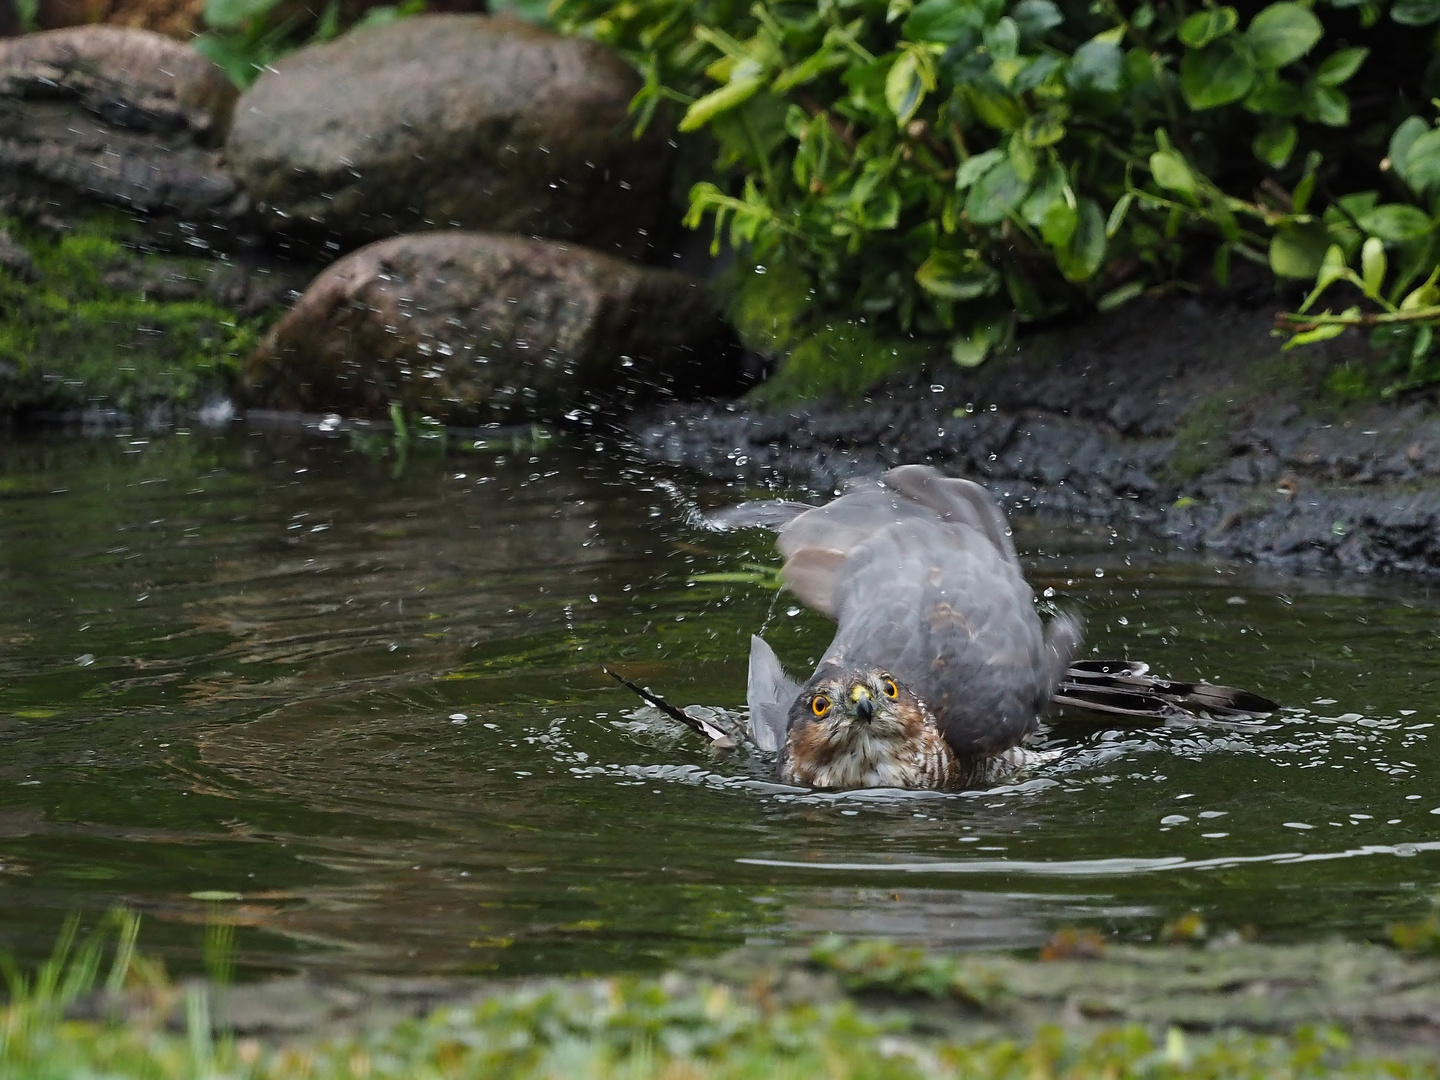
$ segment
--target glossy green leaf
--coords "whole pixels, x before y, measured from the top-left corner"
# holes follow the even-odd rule
[[[1310,51],[1322,36],[1323,29],[1319,20],[1310,10],[1300,4],[1286,1],[1269,5],[1255,16],[1244,35],[1256,65],[1262,68],[1276,69],[1301,58]]]
[[[1306,312],[1329,287],[1339,280],[1347,280],[1358,283],[1358,278],[1347,264],[1344,250],[1337,244],[1331,244],[1326,251],[1316,276],[1316,283],[1300,307],[1299,312]]]
[[[1126,191],[1112,208],[1106,223],[1105,230],[1107,238],[1113,238],[1118,232],[1135,198],[1134,192]]]
[[[924,98],[926,88],[917,73],[913,55],[906,53],[898,59],[886,82],[886,102],[899,124],[903,125],[913,118]]]
[[[1038,39],[1049,30],[1061,25],[1064,20],[1060,11],[1051,0],[1021,0],[1010,13],[1023,39]]]
[[[1431,129],[1430,124],[1421,118],[1411,115],[1398,125],[1392,135],[1387,148],[1387,153],[1393,167],[1403,175],[1403,166],[1415,141],[1423,134]]]
[[[981,177],[970,189],[966,204],[966,214],[970,221],[979,225],[994,225],[1003,220],[1009,212],[1019,205],[1027,193],[1028,184],[1020,178],[1009,159],[1000,162]]]
[[[1410,26],[1426,26],[1440,20],[1440,0],[1397,0],[1390,8],[1390,16],[1397,23]]]
[[[1326,323],[1309,330],[1294,335],[1286,342],[1282,348],[1287,350],[1291,348],[1303,345],[1316,343],[1337,337],[1348,328],[1343,324],[1337,323]]]
[[[1253,87],[1243,103],[1247,110],[1276,118],[1289,118],[1298,116],[1305,112],[1308,103],[1305,90],[1300,86],[1282,78],[1272,72],[1260,72]]]
[[[1366,47],[1353,47],[1338,50],[1323,60],[1315,72],[1315,81],[1322,86],[1339,86],[1354,76],[1370,52]]]
[[[907,40],[914,42],[935,42],[948,45],[957,41],[968,31],[980,31],[986,23],[976,8],[951,0],[924,0],[907,17],[902,28],[902,33]]]
[[[1196,192],[1196,182],[1193,174],[1183,157],[1173,150],[1160,150],[1150,156],[1149,163],[1152,175],[1161,188],[1194,198]]]
[[[1192,49],[1199,49],[1234,30],[1238,23],[1238,15],[1235,8],[1226,6],[1203,9],[1188,16],[1180,25],[1178,35],[1184,45]]]
[[[1255,80],[1255,69],[1248,55],[1228,39],[1221,39],[1200,50],[1187,52],[1181,64],[1181,90],[1188,104],[1198,110],[1213,108],[1239,100],[1249,92]]]
[[[1440,188],[1440,130],[1432,129],[1416,118],[1412,118],[1419,129],[1413,126],[1407,131],[1398,130],[1391,142],[1391,165],[1412,190],[1421,195],[1429,194]]]
[[[999,149],[992,149],[982,153],[974,155],[961,164],[957,172],[955,184],[957,190],[966,190],[978,179],[1006,157],[1004,151]]]
[[[1294,123],[1280,122],[1264,125],[1253,141],[1252,148],[1256,157],[1265,164],[1276,169],[1282,168],[1292,156],[1297,142],[1298,133]]]
[[[994,130],[1008,133],[1021,127],[1028,118],[1028,111],[1012,98],[999,90],[987,85],[966,85],[966,98],[980,120]]]
[[[733,78],[723,86],[700,98],[690,105],[678,126],[680,131],[685,132],[697,130],[725,112],[743,103],[757,92],[767,80],[764,72],[753,72]]]
[[[966,301],[992,295],[1000,289],[1001,275],[974,252],[961,253],[935,250],[915,272],[915,280],[930,294],[951,300]]]
[[[1011,93],[1026,93],[1040,86],[1048,80],[1054,72],[1062,67],[1061,59],[1051,54],[1047,53],[1033,58],[1015,75],[1010,84]]]
[[[1046,244],[1055,249],[1066,247],[1077,223],[1076,200],[1065,169],[1053,160],[1040,170],[1032,189],[1020,207],[1020,214],[1030,225],[1038,230]]]
[[[1106,249],[1105,218],[1098,204],[1091,198],[1082,198],[1079,203],[1077,224],[1068,246],[1063,252],[1057,252],[1057,261],[1064,276],[1073,283],[1090,279],[1102,264]]]
[[[1037,165],[1034,152],[1024,138],[1022,133],[1016,132],[1009,140],[1007,144],[1007,156],[1019,179],[1027,185],[1034,179]]]
[[[957,365],[964,367],[974,367],[983,362],[992,350],[1008,338],[1013,331],[1013,316],[1008,314],[1000,317],[994,317],[977,322],[968,335],[957,336],[952,342],[952,358]]]
[[[1067,249],[1079,225],[1079,214],[1078,203],[1072,204],[1069,200],[1052,203],[1046,210],[1040,224],[1041,238],[1057,252]]]
[[[1063,112],[1053,109],[1033,115],[1026,120],[1021,130],[1026,143],[1037,149],[1054,145],[1063,139],[1066,129],[1063,119]]]
[[[1232,244],[1220,244],[1216,249],[1212,262],[1212,275],[1216,283],[1222,288],[1228,288],[1230,281],[1230,271]]]
[[[1306,280],[1313,279],[1319,271],[1330,242],[1328,232],[1322,222],[1292,222],[1280,225],[1272,238],[1269,250],[1269,263],[1273,272],[1280,277]]]
[[[1014,20],[1006,16],[984,32],[983,38],[985,46],[990,55],[997,60],[1013,60],[1018,54],[1019,30]]]
[[[1428,215],[1417,207],[1406,204],[1387,204],[1378,206],[1358,216],[1358,224],[1368,234],[1390,243],[1403,243],[1422,238],[1429,234],[1432,228],[1432,222]]]
[[[1115,43],[1094,38],[1079,47],[1072,58],[1067,80],[1072,90],[1111,93],[1119,91],[1122,84],[1124,65],[1124,53]]]
[[[1373,299],[1378,298],[1387,272],[1388,264],[1383,241],[1377,237],[1371,236],[1364,242],[1361,255],[1361,276],[1363,290],[1367,296]]]
[[[1437,280],[1440,280],[1440,266],[1436,266],[1426,281],[1407,295],[1400,304],[1400,311],[1408,311],[1435,305],[1440,299],[1440,288],[1437,288]]]
[[[923,100],[928,88],[923,75],[921,58],[913,49],[907,49],[899,53],[886,78],[885,89],[886,102],[898,123],[902,125],[912,119]]]
[[[1318,122],[1333,127],[1343,127],[1348,125],[1350,117],[1349,102],[1343,91],[1333,87],[1316,85],[1313,90],[1309,106],[1306,111],[1308,116]]]
[[[990,351],[990,345],[986,340],[973,338],[969,335],[952,339],[952,359],[959,367],[970,368],[976,367],[983,363]]]
[[[1145,285],[1143,281],[1132,281],[1124,284],[1103,295],[1096,303],[1097,310],[1104,312],[1117,308],[1141,295],[1144,291]]]

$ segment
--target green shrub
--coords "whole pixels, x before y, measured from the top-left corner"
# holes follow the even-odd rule
[[[705,133],[713,142],[713,168],[690,192],[689,225],[712,224],[716,241],[738,249],[744,294],[764,294],[743,272],[762,268],[770,281],[803,281],[811,303],[785,333],[792,344],[836,318],[892,337],[945,338],[957,364],[977,365],[1026,323],[1090,305],[1105,311],[1145,293],[1227,283],[1236,258],[1259,265],[1276,280],[1314,283],[1303,304],[1280,320],[1295,344],[1365,326],[1388,357],[1384,378],[1393,390],[1440,380],[1431,327],[1440,319],[1435,209],[1440,190],[1440,130],[1432,124],[1433,30],[1415,31],[1440,21],[1440,0],[1281,2],[1249,8],[1062,0],[557,0],[552,17],[560,27],[607,42],[631,59],[646,80],[634,108],[642,125],[669,101],[684,107],[680,130]],[[1316,305],[1347,288],[1352,294],[1338,314]]]
[[[323,43],[339,36],[343,30],[386,23],[425,11],[427,0],[403,0],[399,3],[371,8],[349,26],[342,24],[340,0],[330,0],[317,15],[303,7],[297,11],[283,0],[206,0],[202,13],[208,30],[194,40],[194,47],[227,73],[231,80],[242,89],[251,85],[263,70],[279,58],[304,46]]]

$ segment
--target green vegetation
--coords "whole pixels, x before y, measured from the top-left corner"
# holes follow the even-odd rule
[[[157,277],[186,272],[203,275],[209,266],[206,261],[140,255],[122,246],[127,222],[97,215],[83,230],[56,236],[4,221],[10,237],[23,244],[33,262],[35,281],[11,269],[0,269],[0,384],[0,413],[76,410],[99,404],[135,413],[155,404],[199,404],[207,395],[229,389],[236,375],[239,360],[257,345],[261,329],[256,321],[239,321],[234,313],[207,299],[161,300],[127,284],[151,268]]]
[[[976,365],[1010,341],[1018,326],[1086,307],[1107,311],[1143,295],[1228,285],[1237,260],[1255,265],[1285,294],[1285,282],[1308,283],[1310,291],[1281,322],[1293,345],[1323,340],[1352,327],[1367,329],[1380,357],[1372,382],[1389,393],[1440,382],[1432,329],[1440,320],[1440,129],[1434,125],[1437,83],[1436,0],[1327,0],[1231,6],[1121,0],[821,0],[557,0],[552,18],[563,28],[608,42],[630,58],[646,81],[634,104],[641,125],[675,102],[684,109],[680,130],[708,135],[706,174],[690,191],[689,225],[707,224],[738,254],[732,303],[739,326],[761,347],[788,354],[779,391],[852,390],[946,342],[956,364]]]
[[[883,992],[899,996],[927,996],[939,999],[951,998],[982,1010],[1003,998],[1005,989],[998,977],[981,965],[953,956],[928,952],[922,948],[901,946],[891,942],[866,940],[853,942],[831,935],[816,944],[809,953],[812,962],[837,974],[845,988],[852,992]]]
[[[343,19],[340,0],[330,0],[318,11],[281,0],[206,0],[203,15],[207,30],[194,41],[194,47],[226,71],[233,82],[242,89],[252,84],[266,66],[297,49],[333,40],[350,29],[380,25],[427,11],[428,0],[408,0],[369,8],[350,23]],[[489,4],[489,11],[542,22],[549,0],[496,0]]]
[[[214,1030],[210,984],[173,985],[158,966],[137,954],[138,918],[119,912],[77,946],[76,921],[69,922],[51,959],[30,975],[5,966],[11,999],[0,1011],[0,1075],[37,1078],[92,1076],[154,1080],[211,1077],[299,1080],[382,1077],[645,1078],[767,1078],[771,1077],[954,1078],[1018,1080],[1134,1076],[1172,1078],[1436,1077],[1440,1068],[1426,1060],[1386,1060],[1354,1053],[1339,1032],[1303,1030],[1286,1039],[1234,1035],[1188,1036],[1173,1028],[1158,1039],[1134,1026],[1082,1037],[1047,1027],[1023,1042],[994,1037],[961,1043],[926,1035],[902,1013],[876,1021],[847,1001],[820,1005],[786,1002],[760,983],[744,992],[724,984],[684,977],[603,979],[502,988],[477,1005],[441,1009],[422,1019],[374,1025],[362,1033],[273,1045]],[[944,995],[956,986],[954,969],[911,950],[828,942],[815,951],[820,963],[851,974],[874,962],[867,986]],[[207,931],[207,968],[224,979],[230,942],[223,928]],[[89,1013],[115,1017],[109,1021],[68,1021],[65,1015],[84,999]],[[166,1021],[178,1008],[184,1025],[176,1031]]]
[[[317,15],[307,7],[288,3],[284,0],[207,0],[202,13],[208,30],[194,40],[194,47],[224,70],[234,83],[242,89],[252,84],[266,66],[296,49],[333,40],[346,30],[362,26],[383,24],[427,10],[426,0],[405,0],[398,4],[372,7],[347,26],[342,21],[340,0],[330,0]]]

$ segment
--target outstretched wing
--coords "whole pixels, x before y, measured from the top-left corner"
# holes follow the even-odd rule
[[[944,523],[934,517],[910,519],[881,529],[847,555],[831,590],[839,625],[836,636],[822,662],[850,670],[877,667],[887,670],[925,701],[955,752],[970,759],[1000,752],[1020,742],[1033,728],[1050,695],[1060,660],[1051,658],[1029,588],[1018,569],[987,537],[968,525]]]
[[[779,529],[776,545],[786,560],[784,571],[786,583],[807,605],[833,618],[838,614],[833,596],[835,577],[847,557],[879,532],[892,527],[905,528],[920,522],[941,522],[989,545],[999,560],[1018,570],[1018,560],[1001,510],[986,490],[972,481],[948,477],[927,466],[911,465],[891,469],[880,479],[856,487],[829,504],[798,513]]]
[[[1079,622],[1066,618],[1054,620],[1048,635],[1043,633],[1002,512],[984,487],[914,464],[890,470],[881,479],[852,485],[843,496],[819,508],[796,503],[745,504],[710,519],[718,528],[762,524],[777,528],[785,583],[807,605],[839,622],[836,637],[821,663],[850,669],[879,667],[892,673],[926,703],[957,753],[970,758],[997,753],[1015,745],[1031,731],[1079,642]],[[761,655],[751,647],[751,719],[768,730],[779,696],[778,663],[766,647]],[[791,701],[797,688],[786,682]]]

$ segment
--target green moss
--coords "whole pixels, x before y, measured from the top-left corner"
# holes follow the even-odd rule
[[[810,952],[811,962],[836,973],[845,989],[852,992],[881,992],[901,996],[927,996],[939,999],[951,998],[982,1010],[1004,998],[1004,983],[994,972],[960,957],[880,940],[849,941],[833,935],[819,941]]]
[[[29,231],[14,222],[0,222],[29,253],[40,279],[32,283],[0,268],[0,414],[41,410],[70,411],[98,405],[135,413],[157,404],[186,405],[230,389],[237,375],[239,360],[257,345],[263,328],[257,320],[239,320],[234,312],[206,299],[166,300],[106,283],[107,274],[121,266],[143,270],[192,265],[197,276],[206,272],[206,260],[142,255],[124,247],[127,222],[99,215],[79,231],[57,237]]]
[[[933,352],[933,342],[927,345],[906,337],[879,333],[865,320],[855,317],[841,319],[833,317],[833,306],[824,317],[815,301],[816,292],[808,278],[795,268],[780,264],[758,274],[753,266],[739,265],[719,284],[729,318],[747,347],[763,354],[779,357],[779,366],[771,378],[751,392],[750,399],[758,404],[779,404],[828,396],[855,397],[895,374],[918,369]]]
[[[419,1020],[372,1019],[344,1033],[317,1031],[282,1045],[213,1031],[212,988],[199,984],[173,986],[160,965],[136,951],[141,922],[131,914],[116,911],[86,940],[78,940],[78,919],[68,920],[52,958],[31,974],[6,965],[11,999],[0,1011],[0,1075],[42,1079],[86,1076],[172,1080],[219,1076],[263,1080],[466,1077],[715,1080],[771,1080],[778,1077],[848,1077],[869,1080],[1036,1080],[1138,1077],[1246,1080],[1276,1077],[1438,1077],[1433,1055],[1408,1059],[1357,1053],[1340,1030],[1301,1028],[1285,1038],[1231,1033],[1188,1035],[1172,1025],[1160,1035],[1134,1024],[1078,1034],[1047,1025],[1020,1038],[970,1033],[964,1025],[944,1028],[897,1010],[871,1015],[849,1000],[798,1001],[761,976],[744,989],[725,982],[674,974],[663,977],[552,981],[541,985],[493,985],[480,1001],[440,1009]],[[816,948],[811,960],[884,991],[962,998],[970,1006],[988,1007],[994,996],[974,999],[970,977],[956,993],[961,961],[884,943],[847,944],[831,938]],[[206,930],[206,968],[225,985],[234,937],[225,925]],[[102,986],[114,1008],[111,1023],[65,1019],[80,998]]]
[[[1192,480],[1224,460],[1228,453],[1228,437],[1233,426],[1232,407],[1230,401],[1222,395],[1202,401],[1190,410],[1175,435],[1175,447],[1168,462],[1170,474],[1177,480]]]

